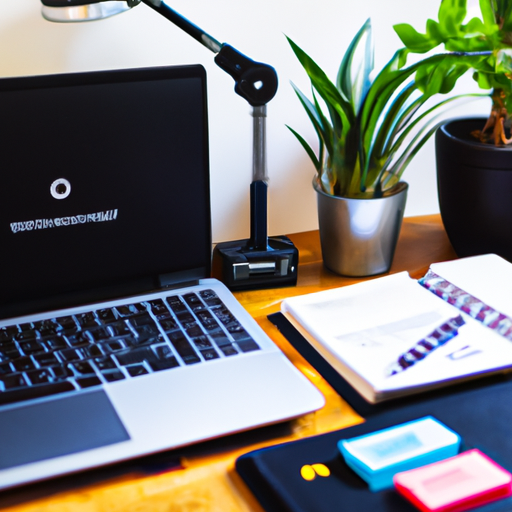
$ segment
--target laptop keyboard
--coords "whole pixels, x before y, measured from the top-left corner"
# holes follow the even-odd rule
[[[204,290],[197,293],[189,293],[91,311],[29,323],[0,327],[0,405],[53,394],[81,389],[171,369],[182,366],[198,364],[259,349],[257,345],[213,290]]]

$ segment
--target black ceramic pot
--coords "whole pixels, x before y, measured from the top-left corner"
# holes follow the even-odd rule
[[[494,146],[481,143],[469,134],[474,130],[482,129],[485,123],[485,119],[460,119],[449,121],[436,131],[436,150],[438,193],[442,220],[451,243],[458,256],[462,257],[486,253],[496,253],[512,262],[512,148]]]

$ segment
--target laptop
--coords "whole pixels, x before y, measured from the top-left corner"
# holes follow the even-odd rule
[[[196,65],[0,79],[0,312],[0,488],[3,489],[179,447],[294,418],[320,408],[325,403],[321,394],[287,359],[222,283],[210,277],[212,245],[211,239],[206,76],[203,68]]]

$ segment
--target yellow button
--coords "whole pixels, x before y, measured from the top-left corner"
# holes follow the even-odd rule
[[[312,481],[316,476],[316,475],[315,471],[311,465],[304,465],[301,469],[301,475],[304,479],[308,481]]]

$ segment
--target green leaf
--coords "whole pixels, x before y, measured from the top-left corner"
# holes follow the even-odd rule
[[[481,72],[476,72],[473,74],[473,78],[481,89],[488,90],[492,88],[492,74]]]
[[[512,30],[512,3],[508,0],[505,2],[505,6],[504,11],[502,17],[503,22],[502,29],[505,32],[511,32]]]
[[[453,89],[458,79],[471,67],[470,63],[456,56],[446,54],[442,60],[428,64],[420,65],[416,75],[416,81],[418,88],[428,96],[432,96],[439,93],[446,94]]]
[[[512,73],[512,48],[507,48],[505,49],[499,50],[496,56],[496,72],[503,73]]]
[[[374,54],[373,39],[370,33],[366,41],[364,57],[354,78],[352,97],[352,104],[355,112],[357,113],[363,100],[366,96],[372,82],[371,75],[374,69]]]
[[[324,155],[325,148],[330,155],[334,150],[335,142],[334,131],[332,127],[324,115],[321,109],[315,94],[313,92],[314,103],[315,109],[321,121],[321,125],[323,128],[323,130],[317,130],[317,134],[319,138],[320,147],[319,156],[319,160],[323,166],[325,156]]]
[[[382,148],[375,147],[372,151],[379,150],[379,154],[375,155],[379,158],[385,158],[389,159],[393,153],[392,149],[401,132],[406,129],[413,120],[414,116],[424,104],[426,100],[424,95],[421,95],[413,101],[406,105],[401,109],[393,120],[393,124],[386,134],[385,142]],[[414,87],[413,88],[414,92],[418,92]]]
[[[333,138],[333,130],[326,118],[324,116],[315,98],[315,105],[293,84],[292,85],[309,118],[312,123],[319,140],[319,144],[320,152],[317,160],[320,162],[320,166],[323,166],[324,154],[324,147],[327,147],[327,151],[330,153],[335,149],[332,142]],[[317,167],[318,170],[321,170]]]
[[[291,85],[298,97],[301,103],[305,109],[309,117],[313,124],[323,130],[324,126],[321,118],[318,111],[315,106],[302,92],[292,81]]]
[[[338,88],[350,101],[354,112],[358,111],[362,100],[366,95],[371,83],[371,75],[374,65],[374,57],[371,22],[369,18],[363,25],[352,41],[343,58],[338,71],[336,84]],[[361,44],[365,44],[362,59],[360,57],[357,65],[357,70],[354,74],[354,60]]]
[[[314,165],[315,169],[319,172],[321,171],[322,167],[321,163],[318,159],[314,151],[304,138],[297,132],[292,128],[290,126],[286,125],[289,130],[293,133],[307,153]]]
[[[400,130],[400,123],[404,121],[405,113],[410,110],[411,106],[409,101],[412,95],[418,91],[414,81],[410,81],[406,86],[401,89],[388,107],[383,111],[382,119],[370,152],[374,158],[382,158],[388,139],[392,137],[395,130]]]
[[[473,40],[477,39],[487,47],[490,48],[493,46],[487,38],[492,38],[495,34],[499,34],[500,29],[498,24],[493,21],[490,23],[486,23],[479,18],[475,17],[470,20],[463,28],[464,29],[464,33],[462,37]],[[472,41],[473,44],[476,44],[476,41]]]
[[[317,103],[313,104],[292,82],[292,85],[299,99],[315,129],[320,139],[322,139],[328,143],[332,140],[332,128],[329,123],[323,115],[321,110]],[[332,144],[327,149],[332,152]]]
[[[360,151],[362,180],[366,180],[370,164],[370,161],[368,157],[375,134],[376,127],[380,117],[390,99],[398,88],[417,70],[418,64],[409,67],[405,69],[400,69],[404,61],[404,56],[408,52],[405,50],[399,50],[377,76],[374,81],[370,90],[361,108],[360,115]]]
[[[348,127],[352,123],[355,116],[351,104],[341,94],[333,83],[329,79],[321,68],[299,47],[289,38],[287,38],[292,49],[302,65],[310,79],[313,86],[325,102],[331,114],[333,125],[340,121],[339,126],[344,126]],[[338,118],[332,114],[336,112]]]
[[[397,182],[401,179],[403,173],[411,161],[414,157],[444,121],[442,121],[432,127],[424,135],[423,130],[418,134],[404,151],[397,162],[390,171],[390,175],[395,176]]]
[[[396,24],[393,28],[404,45],[413,52],[418,53],[425,53],[438,46],[442,42],[439,38],[429,34],[422,34],[418,32],[410,24]]]
[[[467,12],[466,0],[442,0],[440,6],[438,14],[440,30],[448,37],[456,37],[460,32],[460,28],[466,16]]]
[[[479,0],[479,4],[482,15],[483,23],[487,26],[491,26],[496,24],[496,20],[494,6],[494,0]]]
[[[371,35],[372,31],[370,18],[363,25],[351,42],[343,58],[338,71],[336,84],[341,93],[349,101],[354,105],[354,93],[353,89],[354,81],[352,75],[352,67],[355,54],[361,41],[366,40],[365,54],[363,72],[363,82],[365,83],[369,80],[369,75],[373,67],[373,52],[371,46]]]

